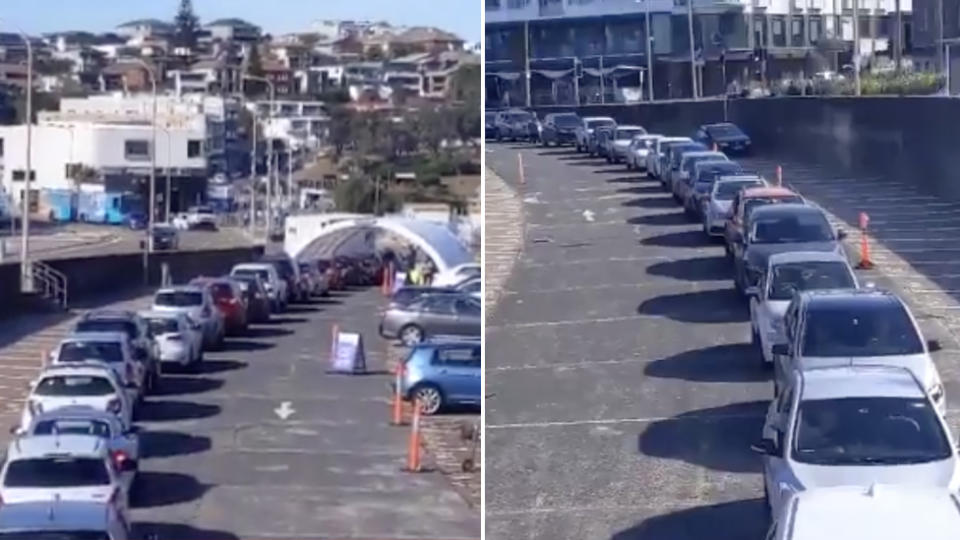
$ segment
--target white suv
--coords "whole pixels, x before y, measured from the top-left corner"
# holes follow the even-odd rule
[[[769,404],[761,439],[751,448],[762,455],[765,498],[773,513],[777,513],[790,494],[808,489],[846,485],[869,486],[873,484],[911,485],[956,490],[960,483],[957,452],[945,419],[937,411],[919,380],[906,368],[880,365],[863,365],[818,368],[793,372],[779,396]]]
[[[216,306],[214,301],[207,288],[196,286],[177,286],[160,289],[156,292],[151,311],[166,313],[183,313],[203,327],[203,342],[205,348],[216,348],[222,346],[226,332],[223,314]]]
[[[119,332],[83,332],[71,335],[61,341],[57,348],[51,352],[51,365],[66,365],[84,362],[101,362],[114,371],[133,400],[139,400],[143,395],[147,369],[142,363],[135,360],[126,334]]]
[[[128,429],[132,425],[133,415],[133,400],[125,390],[121,381],[112,370],[99,363],[81,363],[56,366],[45,369],[30,385],[21,418],[20,429],[27,430],[36,415],[66,407],[83,406],[115,414]]]
[[[123,461],[118,465],[112,458],[106,441],[98,436],[66,434],[16,438],[9,444],[6,461],[0,471],[0,496],[5,504],[58,499],[66,501],[114,502],[124,510],[129,509],[129,495],[136,463],[132,461]]]

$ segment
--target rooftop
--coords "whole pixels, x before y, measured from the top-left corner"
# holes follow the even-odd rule
[[[175,27],[172,23],[152,18],[140,19],[134,20],[118,25],[117,28],[131,28],[141,26],[152,26],[164,29],[172,29]]]

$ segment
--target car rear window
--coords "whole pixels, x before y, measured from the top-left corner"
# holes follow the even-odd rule
[[[741,189],[761,185],[760,181],[746,180],[744,181],[738,181],[722,182],[717,188],[717,194],[716,198],[719,200],[732,200]]]
[[[289,261],[285,260],[272,260],[269,262],[278,268],[278,272],[283,279],[288,279],[294,275],[294,271],[292,265]]]
[[[120,362],[124,360],[122,349],[120,343],[114,342],[105,342],[83,341],[81,342],[69,342],[62,344],[57,358],[58,362],[81,362],[87,360],[97,360],[111,363]]]
[[[80,375],[45,376],[37,385],[34,391],[37,395],[54,397],[59,396],[104,396],[116,393],[115,389],[108,378],[104,377]]]
[[[65,457],[45,457],[41,458],[22,459],[9,462],[4,481],[4,486],[11,488],[43,488],[100,486],[110,484],[110,476],[104,460],[95,458]]]
[[[752,198],[745,201],[744,206],[744,218],[748,220],[753,210],[759,207],[771,204],[794,203],[802,203],[803,201],[801,197],[797,196],[788,196],[786,197]]]
[[[602,120],[589,120],[586,124],[587,128],[596,129],[602,127],[615,126],[616,124],[614,121],[606,119]]]
[[[803,341],[803,355],[810,357],[860,357],[919,354],[923,352],[923,344],[905,309],[899,304],[892,302],[877,303],[869,306],[857,306],[839,302],[811,306],[807,313]]]
[[[745,135],[736,125],[729,124],[710,126],[705,129],[712,137],[720,137],[740,136]]]
[[[54,419],[37,422],[33,428],[32,435],[74,434],[77,435],[91,435],[99,437],[108,438],[112,437],[110,424],[101,420],[87,419]]]
[[[580,124],[580,118],[575,115],[559,115],[554,118],[554,122],[557,126],[564,127],[574,127]]]
[[[179,333],[179,325],[176,319],[166,318],[154,318],[148,319],[148,323],[150,330],[153,335],[159,335],[175,333]]]
[[[156,294],[155,304],[163,306],[176,307],[185,307],[202,305],[203,301],[203,296],[201,292],[183,291],[175,292],[164,292]]]
[[[268,281],[269,279],[269,274],[268,270],[264,269],[238,269],[233,272],[234,275],[239,276],[243,276],[260,277],[261,280]]]
[[[137,325],[130,321],[116,320],[86,320],[77,323],[76,328],[76,332],[120,332],[124,333],[131,339],[137,338]]]
[[[324,271],[328,270],[331,266],[331,262],[326,260],[319,260],[321,261],[317,261],[317,267],[319,271]]]

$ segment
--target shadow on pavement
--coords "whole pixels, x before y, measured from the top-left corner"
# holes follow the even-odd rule
[[[669,277],[676,279],[690,281],[711,281],[732,279],[732,270],[725,257],[721,256],[712,256],[660,262],[648,266],[646,271],[649,275]]]
[[[669,247],[689,247],[693,248],[702,247],[708,247],[714,245],[700,230],[690,230],[686,231],[680,231],[647,238],[640,241],[642,245]],[[639,199],[640,202],[646,201],[644,199]],[[646,199],[648,201],[657,199]]]
[[[662,189],[656,185],[649,185],[647,186],[638,186],[634,187],[620,188],[615,191],[618,193],[640,194],[651,193],[663,193]]]
[[[193,402],[161,400],[147,400],[140,407],[138,420],[148,422],[176,421],[182,420],[206,418],[214,416],[221,412],[221,407],[217,405],[192,403]]]
[[[715,470],[742,473],[759,473],[761,469],[760,459],[748,446],[760,436],[768,401],[754,401],[692,411],[672,418],[651,423],[638,437],[638,451],[644,455],[681,461]]]
[[[320,308],[314,307],[310,305],[299,305],[295,306],[289,306],[285,313],[298,314],[311,313],[320,311]]]
[[[761,382],[770,380],[771,376],[770,371],[761,364],[762,360],[758,351],[750,343],[718,345],[702,349],[687,351],[648,363],[644,370],[645,375],[661,378],[701,382]]]
[[[690,223],[683,212],[671,212],[669,213],[648,214],[629,218],[625,222],[632,225],[650,225],[661,226],[684,225]]]
[[[606,174],[623,173],[627,172],[624,166],[620,166],[615,168],[599,169],[595,170],[593,174]],[[640,176],[631,176],[631,181],[636,181],[640,180]],[[614,165],[608,163],[609,167],[614,167]]]
[[[245,362],[233,360],[205,359],[197,368],[196,373],[201,374],[208,374],[221,373],[245,368],[249,365]]]
[[[313,304],[322,306],[337,305],[341,305],[344,303],[340,300],[325,298],[314,300]]]
[[[606,179],[605,182],[614,184],[618,183],[625,184],[635,184],[641,180],[637,177],[631,176],[621,176],[623,177],[618,177]]]
[[[203,393],[221,388],[224,384],[224,380],[203,377],[177,376],[167,375],[163,375],[159,386],[153,396],[168,396]]]
[[[595,167],[602,166],[605,162],[602,158],[594,156],[584,155],[583,159],[577,158],[567,158],[574,161],[566,164],[569,165],[583,167]]]
[[[136,487],[131,505],[135,508],[148,508],[186,503],[199,499],[211,486],[202,485],[192,476],[178,473],[146,471],[140,471],[138,475]]]
[[[666,196],[660,197],[648,197],[635,199],[621,203],[621,206],[626,207],[633,207],[657,209],[664,209],[666,208],[675,209],[677,205],[673,200],[672,197]]]
[[[558,158],[559,161],[577,161],[594,160],[597,158],[594,158],[585,153],[574,153],[568,156]]]
[[[702,540],[707,538],[721,540],[762,539],[768,527],[764,500],[758,498],[691,508],[652,517],[631,528],[618,532],[612,536],[610,540]]]
[[[276,345],[269,343],[264,343],[239,339],[228,339],[223,346],[222,351],[231,352],[245,352],[269,349],[274,347]]]
[[[152,538],[156,538],[156,540],[240,540],[240,537],[232,533],[224,531],[213,531],[199,529],[183,524],[135,522],[132,526],[135,538],[147,539]]]
[[[256,339],[257,338],[269,338],[286,336],[294,333],[292,330],[284,328],[262,327],[255,327],[253,328],[249,328],[243,337]]]
[[[281,315],[273,315],[270,320],[261,324],[268,325],[273,325],[288,324],[308,322],[308,319],[301,317],[285,317]]]
[[[144,450],[141,455],[141,459],[160,458],[200,453],[210,450],[212,446],[211,438],[204,436],[197,436],[181,432],[144,430],[139,434],[141,446]]]
[[[539,152],[538,151],[537,155],[544,156],[577,156],[578,154],[572,149],[568,149],[564,150],[556,150],[550,151],[550,150]]]
[[[644,301],[637,309],[638,314],[657,315],[664,316],[677,321],[700,323],[721,323],[744,322],[749,320],[749,312],[736,289],[728,288],[658,296]]]

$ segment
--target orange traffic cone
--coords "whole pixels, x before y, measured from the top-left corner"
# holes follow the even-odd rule
[[[408,445],[408,457],[406,469],[407,472],[421,472],[420,439],[420,405],[419,400],[414,400],[413,405],[413,413],[412,417],[410,437]]]
[[[870,256],[870,249],[867,231],[869,222],[869,215],[862,211],[859,216],[859,226],[861,234],[860,249],[860,260],[856,267],[859,269],[873,269],[875,266]]]
[[[525,184],[525,176],[523,162],[521,153],[518,153],[518,162],[519,180],[520,184]]]
[[[402,363],[397,365],[395,371],[396,375],[395,380],[395,387],[392,406],[392,414],[391,425],[404,425],[403,418],[402,384],[404,373],[404,367]]]

